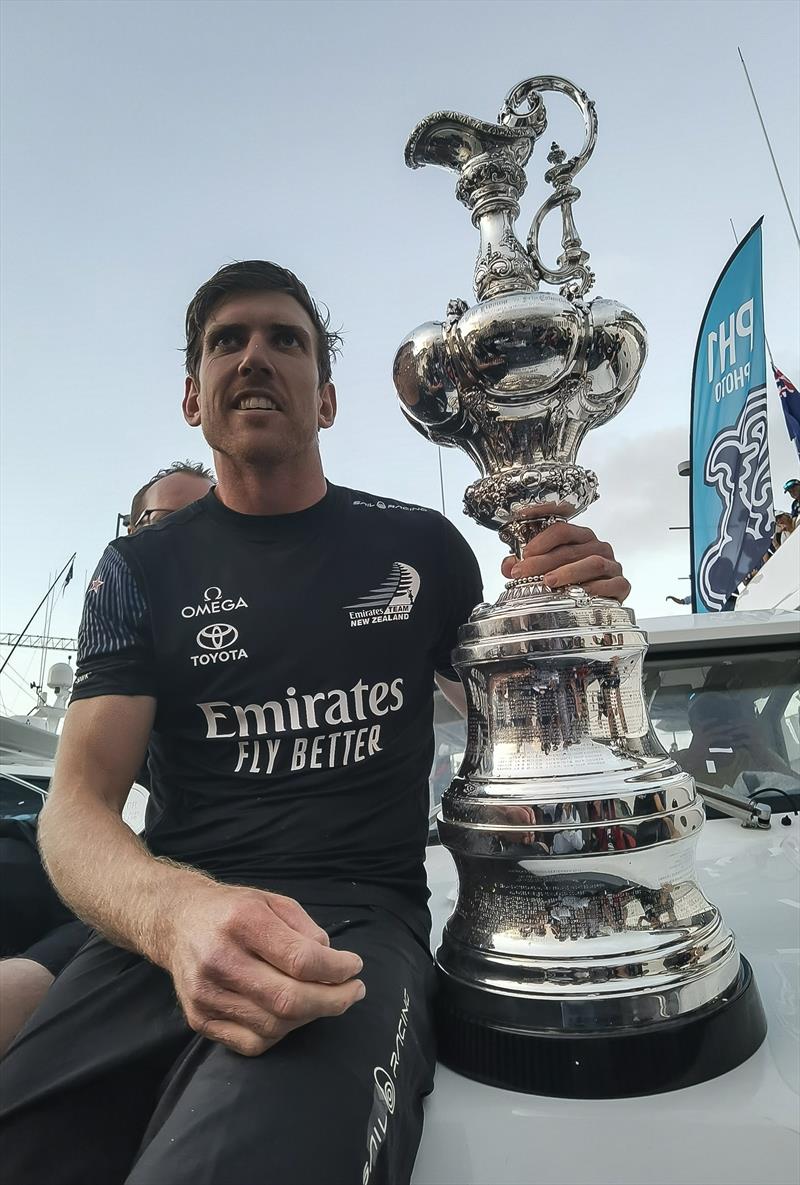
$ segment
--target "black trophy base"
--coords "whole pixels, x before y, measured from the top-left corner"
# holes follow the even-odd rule
[[[490,1085],[525,1093],[576,1098],[606,1098],[640,1096],[676,1090],[712,1079],[739,1066],[757,1050],[767,1033],[766,1019],[750,965],[742,957],[739,978],[723,998],[684,1017],[650,1024],[591,1033],[529,1031],[503,1024],[504,997],[467,986],[439,970],[437,1017],[439,1060],[455,1072]]]

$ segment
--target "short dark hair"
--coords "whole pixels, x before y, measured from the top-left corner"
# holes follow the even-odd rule
[[[214,309],[227,297],[244,292],[278,291],[291,295],[309,315],[315,330],[317,359],[320,384],[330,381],[333,362],[342,344],[341,334],[331,330],[329,311],[318,306],[304,285],[294,273],[274,263],[261,260],[251,260],[231,263],[221,268],[198,289],[188,307],[186,315],[186,371],[196,381],[202,354],[204,328]]]
[[[188,461],[175,461],[169,466],[160,470],[145,483],[135,494],[132,499],[129,522],[127,525],[134,527],[142,511],[145,495],[152,486],[163,478],[176,474],[186,474],[203,478],[215,484],[216,480],[212,471],[199,462],[192,462]]]

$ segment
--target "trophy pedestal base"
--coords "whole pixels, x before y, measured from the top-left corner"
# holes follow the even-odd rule
[[[526,1093],[577,1098],[606,1098],[639,1096],[675,1090],[712,1079],[737,1067],[756,1051],[767,1033],[766,1019],[750,965],[742,957],[739,976],[724,997],[685,1016],[655,1023],[599,1032],[537,1031],[508,1025],[507,998],[457,981],[438,968],[439,986],[437,1017],[439,1059],[453,1071],[490,1085]]]

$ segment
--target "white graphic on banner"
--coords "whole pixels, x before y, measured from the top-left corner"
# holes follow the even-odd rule
[[[714,487],[723,504],[715,541],[702,556],[698,572],[698,592],[704,604],[711,610],[721,610],[738,584],[761,559],[769,534],[772,500],[767,440],[767,404],[766,387],[750,393],[736,422],[718,433],[709,450],[705,465],[704,477],[707,484]]]

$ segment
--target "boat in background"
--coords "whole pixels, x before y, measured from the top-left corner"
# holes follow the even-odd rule
[[[54,762],[60,728],[65,715],[74,681],[74,671],[70,664],[58,662],[52,665],[48,671],[47,686],[53,693],[53,704],[48,703],[47,691],[36,687],[37,705],[26,715],[0,716],[0,766],[21,759],[36,762],[41,761],[50,765]]]
[[[736,598],[735,612],[772,609],[782,611],[800,609],[800,526],[791,533],[748,582]]]
[[[61,725],[65,716],[74,680],[74,669],[67,663],[55,663],[49,668],[47,686],[53,694],[53,702],[49,703],[46,691],[36,688],[37,704],[27,715],[0,715],[0,818],[35,819],[44,804],[53,774]],[[123,819],[138,835],[144,828],[148,791],[137,781],[132,787],[123,810]]]

